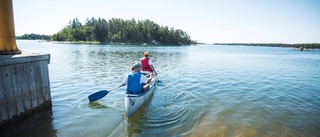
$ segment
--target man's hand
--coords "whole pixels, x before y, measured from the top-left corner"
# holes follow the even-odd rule
[[[122,83],[119,87],[125,86],[127,84]]]

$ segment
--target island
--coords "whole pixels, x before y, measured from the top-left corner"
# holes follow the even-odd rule
[[[120,18],[112,18],[108,20],[108,21],[102,18],[95,18],[87,19],[84,25],[76,18],[69,21],[68,25],[67,25],[62,29],[58,32],[52,35],[51,38],[52,41],[68,42],[77,43],[83,43],[90,42],[104,44],[128,44],[137,45],[141,44],[146,45],[187,45],[196,44],[196,41],[190,39],[190,36],[184,31],[179,29],[169,28],[166,26],[161,26],[154,22],[148,19],[144,20],[139,20],[137,21],[133,19],[129,20],[125,20]]]
[[[42,34],[36,34],[33,33],[29,34],[25,34],[20,36],[16,36],[16,39],[31,40],[49,40],[47,41],[51,40],[51,36]]]

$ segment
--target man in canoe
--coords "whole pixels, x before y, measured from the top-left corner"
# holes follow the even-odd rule
[[[148,78],[140,72],[142,70],[142,66],[141,63],[135,63],[132,68],[133,72],[125,77],[121,85],[122,86],[123,86],[127,85],[127,93],[142,93],[144,91],[148,90],[149,86],[148,84],[152,79],[152,74],[150,74],[151,76]]]
[[[153,64],[151,58],[149,58],[149,54],[146,50],[144,53],[144,58],[143,56],[140,60],[141,65],[142,63],[142,71],[140,72],[145,73],[151,73],[149,72],[153,73],[154,72],[157,76],[157,74],[154,67],[153,68]]]

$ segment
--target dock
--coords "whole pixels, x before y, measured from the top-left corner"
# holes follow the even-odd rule
[[[20,50],[16,44],[14,25],[13,14],[12,0],[0,0],[0,127],[1,127],[7,124],[13,124],[20,121],[25,118],[35,113],[43,108],[47,108],[52,106],[50,90],[49,72],[48,65],[50,62],[50,54],[40,53],[25,52]]]
[[[20,53],[22,54],[12,55],[0,55],[0,125],[7,123],[15,122],[25,115],[31,114],[32,112],[36,112],[36,110],[46,107],[51,107],[51,100],[48,65],[50,60],[50,54],[44,54],[25,52]]]

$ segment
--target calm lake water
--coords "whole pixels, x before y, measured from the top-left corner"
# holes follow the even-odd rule
[[[203,137],[208,136],[239,136],[243,137],[262,136],[303,136],[313,137],[320,136],[320,51],[306,52],[297,51],[290,48],[236,46],[203,45],[191,46],[165,46],[93,45],[58,44],[33,41],[17,41],[18,47],[24,51],[42,52],[51,54],[51,59],[49,67],[52,102],[52,109],[46,110],[31,117],[18,124],[1,131],[3,136],[29,136],[36,137],[53,136],[66,137],[75,136],[79,137],[126,136],[199,136]],[[124,119],[124,96],[125,88],[121,88],[111,92],[107,96],[96,102],[89,104],[86,96],[103,89],[110,90],[120,85],[122,80],[130,71],[131,65],[138,61],[145,50],[150,52],[160,80],[163,82],[163,86],[157,86],[154,94],[150,101],[146,104],[130,119]]]

